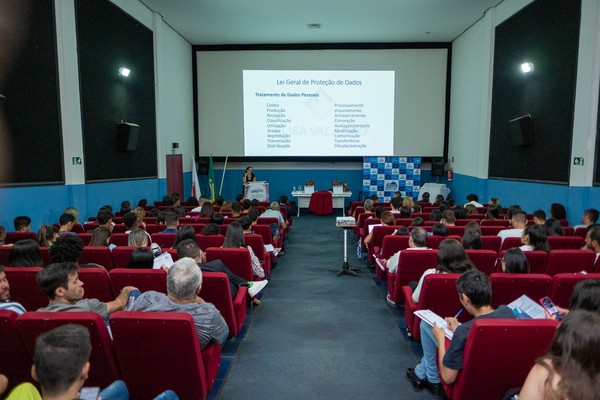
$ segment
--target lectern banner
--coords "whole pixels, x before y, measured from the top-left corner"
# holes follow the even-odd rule
[[[269,202],[269,183],[265,181],[257,181],[255,182],[249,182],[244,185],[244,197],[251,200],[256,199],[260,201]]]

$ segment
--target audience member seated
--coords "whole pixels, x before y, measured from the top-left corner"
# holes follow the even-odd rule
[[[232,202],[228,200],[224,200],[222,205],[220,208],[220,212],[231,212],[232,206]]]
[[[39,230],[37,236],[37,241],[41,247],[49,247],[53,245],[59,236],[59,232],[58,228],[52,225],[42,225]]]
[[[365,199],[363,203],[364,213],[371,214],[373,214],[373,211],[372,211],[374,203],[373,200],[369,199]],[[358,219],[358,214],[355,210],[355,214],[353,216],[357,221]]]
[[[468,214],[467,210],[463,207],[462,207],[459,206],[454,209],[453,210],[455,218],[456,219],[468,219]]]
[[[533,217],[533,220],[535,224],[544,225],[547,218],[546,214],[543,210],[539,209],[537,210],[536,210],[532,213]]]
[[[128,241],[128,247],[147,247],[151,240],[149,240],[147,233],[143,229],[139,228],[135,228],[129,232]]]
[[[492,205],[488,207],[485,215],[485,219],[488,220],[499,220],[500,218],[500,207],[495,205]]]
[[[523,245],[519,248],[523,251],[550,251],[550,247],[547,241],[546,229],[544,225],[534,224],[533,225],[529,225],[523,230],[521,238],[521,242]]]
[[[277,202],[272,202],[270,205],[269,209],[265,210],[265,212],[259,217],[274,217],[278,219],[280,228],[285,229],[287,228],[287,223],[281,213],[279,203]]]
[[[461,244],[464,249],[480,250],[482,248],[482,244],[481,235],[480,231],[476,230],[469,229],[469,230],[465,229],[465,231],[461,239]]]
[[[131,204],[129,201],[125,200],[121,203],[120,211],[119,211],[122,217],[123,216],[127,213],[131,212]]]
[[[418,283],[416,282],[410,282],[409,285],[413,290],[412,299],[414,303],[418,303],[423,283],[426,276],[432,274],[446,274],[450,273],[455,274],[461,274],[469,270],[476,269],[475,265],[471,261],[460,243],[454,239],[446,239],[441,242],[438,250],[437,263],[436,267],[424,271]]]
[[[238,219],[238,221],[242,227],[244,235],[245,234],[252,234],[255,232],[253,231],[252,230],[252,221],[249,217],[245,216],[243,216]]]
[[[591,225],[588,229],[586,235],[584,246],[583,245],[582,250],[590,250],[595,252],[596,254],[594,265],[598,262],[598,259],[600,255],[600,225]]]
[[[468,215],[477,214],[478,212],[477,208],[472,204],[468,203],[464,206],[464,207],[467,212]]]
[[[258,209],[254,208],[250,208],[252,209],[249,209],[247,215],[251,220],[253,225],[257,224],[258,216],[259,218],[259,213]]]
[[[8,266],[15,267],[39,267],[43,266],[39,243],[32,239],[25,239],[16,242],[12,248],[8,262]]]
[[[114,225],[113,220],[113,216],[111,212],[105,209],[100,209],[97,214],[97,222],[99,227],[103,227],[111,231],[112,232]]]
[[[15,232],[30,232],[31,219],[27,216],[18,216],[14,218],[14,226]]]
[[[146,207],[148,203],[147,199],[140,199],[138,202],[138,203],[136,207],[140,207],[144,208]]]
[[[199,206],[199,202],[197,198],[193,196],[191,196],[187,198],[185,202],[185,205],[189,207],[197,207]]]
[[[184,207],[180,205],[176,205],[178,206],[174,206],[171,208],[171,212],[175,213],[179,217],[181,218],[186,217],[186,211]]]
[[[163,211],[159,211],[156,216],[157,218],[157,224],[160,225],[166,225],[166,218],[167,212]]]
[[[502,305],[495,310],[491,307],[491,287],[488,276],[483,272],[476,270],[471,270],[462,274],[457,281],[457,289],[460,300],[465,310],[476,318],[460,325],[455,317],[449,317],[445,319],[450,330],[454,332],[453,338],[447,350],[444,329],[434,324],[433,328],[422,320],[420,327],[423,356],[420,362],[414,369],[410,368],[406,369],[406,376],[416,390],[420,390],[426,387],[430,391],[438,396],[445,393],[440,381],[440,376],[448,384],[453,383],[462,367],[462,357],[469,331],[474,321],[483,318],[495,318],[510,319],[514,318],[513,312],[509,307]]]
[[[107,247],[111,250],[117,246],[111,243],[112,232],[105,227],[98,227],[93,231],[91,239],[88,246],[103,246]],[[130,233],[128,240],[133,236]]]
[[[149,269],[153,268],[154,260],[154,256],[152,252],[149,248],[145,247],[141,247],[134,250],[131,254],[130,259],[128,263],[128,268],[137,269]]]
[[[421,213],[422,211],[422,206],[419,204],[415,204],[412,208],[413,212],[416,213]]]
[[[432,235],[446,237],[444,236],[448,236],[448,229],[446,225],[442,223],[437,223],[433,225],[432,226]]]
[[[137,218],[138,227],[140,227],[144,229],[146,228],[146,224],[144,220],[146,215],[145,209],[142,207],[137,207],[132,211],[136,214]]]
[[[409,235],[410,233],[408,227],[404,226],[400,226],[394,233],[394,235]]]
[[[492,196],[488,202],[488,206],[497,206],[495,207],[501,208],[500,200],[497,198],[493,198]]]
[[[430,193],[428,192],[423,192],[422,197],[419,201],[429,203],[430,201]]]
[[[208,201],[202,205],[200,213],[198,215],[199,218],[211,218],[214,212],[214,209],[213,204]]]
[[[374,224],[373,227],[378,226],[394,226],[395,224],[395,219],[394,215],[390,211],[386,211],[381,214],[381,224]],[[372,231],[364,238],[364,243],[368,246],[372,239]]]
[[[240,218],[242,209],[242,207],[239,203],[235,202],[236,203],[232,203],[231,208],[231,213],[232,215],[228,218]],[[287,199],[286,197],[286,201],[287,203]],[[281,196],[284,197],[286,196]]]
[[[581,223],[580,225],[576,225],[573,229],[589,227],[589,225],[596,224],[598,220],[599,216],[599,211],[596,209],[591,208],[585,210],[582,216]]]
[[[579,310],[580,309],[596,313],[600,315],[600,280],[592,279],[586,279],[579,282],[575,285],[571,299],[570,309],[566,309],[558,306],[555,307],[559,310],[559,314],[561,319],[571,311]],[[551,316],[546,313],[546,318],[556,319],[556,316]]]
[[[414,218],[413,218],[410,224],[412,226],[424,226],[425,224],[425,222],[423,218],[421,217],[416,217]]]
[[[469,204],[473,205],[475,207],[483,207],[483,204],[479,203],[478,201],[478,197],[476,194],[470,193],[466,198],[468,202],[465,205],[465,207]]]
[[[63,236],[59,237],[53,246],[49,249],[50,258],[53,263],[71,262],[78,263],[80,257],[83,252],[83,241],[77,236],[72,236]],[[97,264],[89,264],[95,266]]]
[[[209,201],[207,200],[209,199],[202,197],[201,196],[198,200],[198,202],[197,206],[193,209],[190,211],[195,212],[201,212],[202,206]]]
[[[171,248],[176,249],[179,244],[183,241],[187,239],[191,239],[195,241],[196,241],[196,236],[195,229],[190,225],[185,224],[187,225],[182,225],[177,231],[173,245]],[[217,234],[219,233],[218,231]]]
[[[411,209],[406,207],[401,207],[399,217],[402,218],[410,218],[411,216]]]
[[[600,358],[597,351],[600,347],[600,315],[584,310],[570,312],[558,328],[550,345],[550,349],[545,356],[537,360],[530,372],[519,395],[519,399],[525,400],[536,399],[596,399],[600,390]]]
[[[520,248],[512,248],[507,250],[506,251],[501,260],[502,271],[506,273],[514,273],[525,274],[529,273],[530,269],[529,263],[526,257],[523,252]]]
[[[504,217],[508,220],[512,220],[513,214],[518,211],[522,211],[520,205],[512,205],[508,207],[506,217]]]
[[[76,233],[71,231],[75,223],[75,218],[72,214],[64,213],[60,216],[59,221],[59,235],[63,236],[66,235],[76,235]]]
[[[442,217],[442,213],[440,210],[436,209],[430,212],[430,216],[429,220],[432,221],[441,221]]]
[[[394,214],[400,214],[400,209],[402,205],[402,201],[401,197],[395,197],[390,200],[391,212]]]
[[[442,213],[442,219],[439,221],[443,224],[447,226],[455,226],[455,221],[456,219],[454,211],[450,210],[447,210]]]
[[[229,331],[226,323],[217,309],[210,303],[206,303],[199,295],[202,284],[202,273],[193,258],[181,258],[171,266],[167,274],[167,294],[151,291],[145,292],[138,297],[131,307],[131,311],[174,312],[184,312],[189,314],[193,317],[201,348],[205,347],[212,341],[222,344],[226,341]]]
[[[544,228],[545,226],[547,236],[564,236],[565,234],[564,229],[561,223],[557,219],[553,218],[547,218],[544,223]]]
[[[440,203],[444,201],[445,199],[443,195],[439,194],[437,194],[435,199],[435,203]]]
[[[411,196],[407,196],[403,199],[402,206],[402,207],[406,208],[410,210],[410,212],[413,212],[414,202],[413,198]]]
[[[252,263],[252,266],[254,275],[260,278],[265,278],[265,273],[263,268],[260,264],[260,262],[254,253],[251,247],[245,245],[243,230],[241,225],[237,220],[228,225],[223,246],[223,248],[245,248],[249,251]]]
[[[25,308],[20,304],[16,302],[11,302],[10,291],[10,286],[8,280],[4,271],[4,266],[0,264],[0,310],[9,310],[21,315],[26,312]]]
[[[220,229],[219,225],[213,223],[209,223],[202,229],[201,234],[204,235],[216,235],[220,234]]]
[[[225,218],[223,214],[219,212],[215,212],[211,217],[210,222],[215,224],[220,225],[224,224],[224,220]]]
[[[525,212],[520,210],[515,210],[512,214],[511,220],[512,228],[506,229],[500,231],[497,236],[501,237],[501,243],[508,237],[521,237],[527,223],[527,218]]]
[[[379,218],[380,219],[384,211],[385,213],[385,208],[382,206],[377,206],[375,209],[375,218]]]
[[[566,210],[564,206],[564,205],[557,203],[552,203],[550,207],[550,216],[559,220],[563,220],[566,219]]]
[[[206,260],[206,254],[200,249],[195,241],[190,239],[187,239],[180,243],[176,250],[180,259],[186,257],[193,258],[202,271],[207,272],[220,272],[225,273],[228,277],[232,299],[236,296],[239,286],[248,286],[248,294],[250,297],[254,297],[268,284],[268,280],[257,281],[253,282],[248,281],[232,273],[230,269],[220,260],[214,260],[207,263]]]
[[[110,314],[116,311],[123,310],[127,304],[132,290],[137,290],[137,288],[130,286],[124,287],[119,295],[113,301],[106,303],[101,302],[96,299],[84,299],[84,283],[79,280],[78,275],[79,266],[73,262],[63,262],[50,265],[38,273],[37,278],[37,283],[40,288],[49,298],[49,306],[41,308],[37,311],[92,311],[101,315],[106,321]]]
[[[178,227],[179,223],[179,216],[176,214],[172,212],[168,212],[165,217],[165,219],[166,229],[161,232],[162,233],[171,233],[176,234],[177,232]]]

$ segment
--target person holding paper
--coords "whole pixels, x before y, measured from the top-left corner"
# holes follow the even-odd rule
[[[406,371],[406,377],[417,391],[426,388],[434,394],[438,395],[442,394],[444,390],[439,379],[436,361],[436,352],[437,350],[441,378],[448,384],[453,383],[462,367],[463,352],[470,328],[474,320],[482,318],[494,318],[513,319],[514,315],[511,309],[503,304],[495,310],[491,305],[491,287],[488,276],[483,272],[476,270],[471,270],[462,274],[457,281],[457,289],[461,303],[466,311],[476,318],[460,325],[455,317],[445,319],[449,329],[454,332],[450,347],[446,349],[445,329],[434,324],[433,327],[422,320],[420,327],[423,356],[420,363],[414,369],[409,367]]]

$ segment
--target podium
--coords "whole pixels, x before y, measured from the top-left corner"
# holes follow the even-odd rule
[[[258,181],[254,182],[249,182],[244,185],[244,198],[252,200],[256,199],[259,201],[269,202],[269,183],[265,181]]]

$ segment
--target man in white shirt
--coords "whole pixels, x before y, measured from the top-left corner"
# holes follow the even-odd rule
[[[512,228],[503,230],[500,231],[497,236],[501,237],[501,243],[503,243],[506,238],[511,237],[516,237],[520,238],[524,229],[525,229],[527,222],[527,217],[525,211],[518,210],[513,213],[511,220]]]
[[[10,295],[10,286],[4,271],[4,266],[0,264],[0,310],[5,309],[12,311],[20,315],[26,312],[26,311],[22,305],[16,302],[11,302]]]
[[[476,207],[483,207],[483,205],[482,204],[478,202],[478,196],[475,194],[472,193],[467,196],[468,203],[465,204],[465,206],[469,204],[471,204],[475,206]]]

